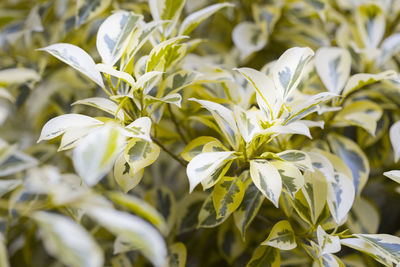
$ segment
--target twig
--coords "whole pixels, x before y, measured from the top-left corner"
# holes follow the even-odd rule
[[[152,137],[153,142],[154,142],[159,146],[160,146],[162,150],[163,150],[167,153],[174,159],[182,165],[182,166],[187,167],[187,163],[182,159],[180,158],[167,148],[156,138],[152,136],[151,139]]]
[[[172,111],[171,105],[169,104],[167,104],[168,110],[170,114],[171,118],[171,119],[173,122],[178,133],[186,145],[187,143],[188,145],[188,142],[185,137],[182,131],[180,126],[179,125],[173,112]]]

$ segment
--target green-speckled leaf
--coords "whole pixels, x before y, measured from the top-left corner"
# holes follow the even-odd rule
[[[290,162],[280,161],[272,161],[271,163],[276,167],[279,172],[280,176],[281,176],[283,189],[289,194],[292,199],[293,199],[297,191],[304,186],[304,178],[302,174],[299,170],[294,164]]]
[[[353,180],[356,196],[360,194],[368,179],[370,169],[368,160],[364,153],[355,142],[345,137],[334,134],[330,134],[328,138],[330,145],[334,153],[340,157],[348,166],[351,170],[353,176]]]
[[[246,267],[263,267],[267,266],[272,267],[279,267],[280,265],[280,255],[279,250],[273,247],[267,246],[259,246],[254,252],[250,261],[247,263]]]
[[[282,189],[282,180],[277,168],[273,165],[267,160],[260,159],[250,160],[250,174],[253,182],[256,186],[263,194],[266,198],[270,200],[277,208],[279,204],[279,199]]]
[[[244,252],[245,248],[245,244],[242,240],[239,232],[234,226],[231,220],[226,223],[222,224],[218,229],[217,240],[219,252],[220,252],[225,260],[231,265],[232,265],[237,258]]]
[[[363,43],[366,48],[376,48],[379,44],[383,37],[385,32],[386,22],[385,16],[381,6],[376,3],[372,2],[366,2],[358,7],[355,17],[357,28],[359,34]]]
[[[77,28],[81,26],[83,24],[93,19],[107,9],[108,7],[112,1],[110,0],[76,0],[76,4],[75,27]]]
[[[214,195],[210,194],[203,203],[203,204],[198,215],[198,228],[212,228],[217,226],[224,222],[229,216],[231,214],[227,214],[225,217],[221,217],[217,218],[216,210],[215,210],[213,202],[213,196]]]
[[[171,32],[175,27],[178,20],[185,5],[186,0],[149,0],[150,11],[154,20],[157,21],[161,20],[170,21],[165,32],[165,36],[169,36]]]
[[[355,236],[367,242],[368,243],[377,250],[384,255],[387,260],[392,262],[396,264],[400,264],[400,238],[396,236],[392,235],[384,234],[355,234]]]
[[[261,243],[261,245],[265,245],[277,248],[281,250],[289,250],[294,249],[297,245],[295,238],[295,234],[292,227],[289,222],[290,221],[284,220],[282,220],[275,224],[273,227],[266,240]]]
[[[160,148],[155,144],[151,142],[139,138],[133,137],[135,138],[131,138],[125,149],[124,155],[125,159],[133,170],[131,171],[135,174],[144,168],[152,164],[158,157],[160,152]]]
[[[119,60],[126,49],[130,40],[130,38],[135,29],[143,19],[142,15],[137,15],[131,12],[124,11],[120,11],[113,14],[106,19],[101,25],[97,33],[97,38],[96,43],[97,49],[102,59],[103,63],[112,66]]]
[[[304,196],[307,201],[311,211],[311,221],[315,224],[319,216],[323,210],[325,206],[327,198],[327,191],[328,193],[327,183],[326,179],[323,173],[316,169],[315,172],[305,171],[304,176],[305,183],[302,189]]]
[[[198,215],[207,196],[204,192],[194,192],[191,194],[187,195],[178,203],[177,212],[177,233],[184,233],[196,229],[199,223],[198,219]]]
[[[182,242],[178,242],[173,244],[169,247],[169,254],[168,259],[169,267],[185,267],[186,265],[187,251],[185,246]]]
[[[165,41],[159,44],[152,49],[147,59],[146,72],[155,71],[165,71],[169,67],[175,63],[182,59],[186,52],[186,45],[179,43],[187,37],[182,36],[180,37],[176,37]]]
[[[253,53],[262,49],[266,45],[268,40],[266,35],[262,31],[258,25],[252,22],[245,21],[236,25],[232,32],[232,40],[236,47],[240,50],[241,54],[241,58],[244,59]]]
[[[287,150],[277,154],[280,158],[284,160],[292,163],[300,169],[303,170],[313,170],[313,168],[311,160],[308,154],[305,152],[298,150]]]
[[[235,118],[239,131],[246,143],[250,143],[253,139],[254,135],[261,131],[261,128],[258,122],[257,118],[254,113],[251,113],[246,111],[242,108],[241,107],[236,105],[234,108],[234,114]]]

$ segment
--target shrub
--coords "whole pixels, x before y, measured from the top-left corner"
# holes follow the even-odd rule
[[[253,1],[237,0],[221,4],[213,1],[153,0],[146,2],[85,0],[74,2],[62,1],[8,1],[1,3],[0,36],[0,125],[0,266],[279,266],[375,266],[376,262],[389,266],[400,265],[399,209],[400,155],[400,80],[398,75],[400,43],[399,27],[400,5],[398,1],[335,1],[323,0]]]

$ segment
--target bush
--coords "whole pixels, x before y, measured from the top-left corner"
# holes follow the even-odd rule
[[[398,74],[400,55],[400,1],[350,1],[316,0],[258,1],[236,0],[225,3],[188,0],[113,1],[109,0],[55,1],[10,1],[0,3],[0,134],[0,266],[325,266],[396,266],[400,264],[400,196],[400,118],[400,80]]]

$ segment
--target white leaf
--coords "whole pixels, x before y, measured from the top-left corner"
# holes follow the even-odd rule
[[[390,138],[394,152],[394,159],[396,163],[400,158],[400,121],[398,121],[391,126],[389,134],[390,134]]]
[[[333,181],[328,181],[328,189],[327,202],[332,216],[337,224],[340,224],[345,218],[352,207],[355,197],[355,191],[354,187],[353,182],[350,178],[345,175],[341,173],[336,173]]]
[[[6,69],[0,70],[0,85],[2,84],[6,85],[15,84],[21,84],[31,80],[35,81],[39,81],[40,80],[40,76],[36,71],[32,69],[22,68],[8,68],[10,69]]]
[[[121,79],[129,84],[130,86],[135,87],[136,87],[136,83],[134,78],[132,76],[125,72],[116,70],[112,66],[104,64],[97,64],[95,68],[99,71],[118,78]]]
[[[112,115],[113,117],[117,117],[119,120],[124,121],[124,113],[122,109],[119,109],[118,105],[114,102],[106,98],[100,97],[94,97],[90,98],[79,100],[73,103],[72,105],[80,104],[92,106],[104,111]]]
[[[235,26],[232,32],[232,40],[237,48],[242,52],[241,58],[243,59],[245,58],[254,52],[261,50],[267,43],[267,36],[263,34],[261,29],[254,23],[250,22],[241,22]]]
[[[384,175],[389,178],[398,183],[400,183],[400,170],[391,170],[393,171],[388,171],[383,173],[383,175]]]

